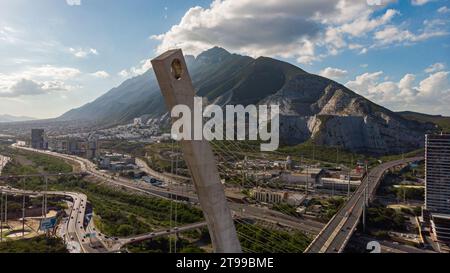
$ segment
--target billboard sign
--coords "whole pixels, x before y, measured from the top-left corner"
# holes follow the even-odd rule
[[[41,220],[40,226],[40,230],[42,231],[46,231],[52,229],[56,226],[57,220],[56,216],[51,218],[48,218]]]

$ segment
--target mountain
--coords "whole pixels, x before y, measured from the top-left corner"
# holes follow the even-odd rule
[[[377,154],[400,152],[416,149],[424,145],[424,133],[434,129],[434,125],[407,118],[375,104],[338,83],[326,78],[308,73],[301,69],[288,63],[266,57],[254,58],[229,53],[224,49],[216,47],[201,53],[197,58],[186,56],[189,71],[198,95],[208,98],[208,102],[221,105],[230,104],[279,104],[281,111],[281,134],[283,144],[296,145],[314,137],[316,143],[327,145],[337,145],[353,151]],[[59,118],[59,120],[75,120],[79,119],[100,121],[112,125],[128,122],[134,118],[145,115],[155,118],[163,118],[167,111],[153,72],[149,70],[145,74],[126,81],[91,103],[68,112]]]
[[[28,121],[35,120],[35,118],[23,116],[14,116],[6,114],[2,115],[0,115],[0,122],[2,123],[15,122]]]
[[[448,117],[440,115],[431,115],[414,112],[408,111],[404,111],[406,112],[398,112],[398,114],[407,119],[412,120],[418,121],[422,123],[426,123],[435,125],[438,127],[437,130],[440,131],[447,133],[450,133],[450,117]]]

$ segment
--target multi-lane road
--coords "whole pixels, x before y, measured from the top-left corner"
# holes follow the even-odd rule
[[[412,158],[394,161],[382,164],[372,169],[363,181],[358,189],[354,193],[347,202],[338,212],[325,227],[306,250],[307,253],[342,253],[355,230],[360,220],[363,213],[364,207],[375,194],[380,182],[387,171],[392,168],[424,159],[421,157],[415,157],[417,158]]]
[[[92,176],[104,180],[110,184],[119,186],[127,189],[161,198],[170,199],[176,199],[196,204],[199,203],[198,198],[195,194],[184,191],[157,187],[144,183],[137,183],[131,180],[113,176],[107,173],[99,171],[94,163],[86,159],[75,156],[46,151],[39,150],[13,145],[13,147],[30,151],[49,155],[69,161],[74,162],[78,165],[81,173],[87,173]],[[314,235],[318,234],[325,224],[310,219],[304,218],[290,217],[282,213],[268,209],[255,207],[247,204],[241,204],[229,202],[229,206],[236,214],[240,215],[244,213],[245,218],[251,218],[270,222],[289,227],[301,230],[309,234]],[[139,167],[156,178],[166,182],[176,184],[179,182],[172,179],[173,178],[157,172],[148,167],[142,160],[138,160]]]
[[[270,222],[295,228],[306,232],[313,235],[319,234],[305,252],[314,253],[339,253],[343,251],[355,229],[362,215],[364,206],[369,199],[373,196],[385,172],[391,168],[411,162],[423,159],[418,157],[385,163],[374,168],[363,181],[360,186],[350,199],[325,227],[322,223],[308,219],[301,219],[289,216],[269,209],[256,207],[245,204],[229,203],[230,208],[237,214],[246,217]],[[99,171],[94,163],[86,159],[74,156],[16,146],[13,147],[40,153],[43,153],[76,163],[79,166],[82,173],[87,173],[95,177],[105,180],[110,183],[139,192],[167,199],[174,199],[175,195],[179,199],[193,203],[198,203],[198,197],[194,194],[170,189],[166,189],[155,187],[145,183],[140,184],[124,178],[118,178],[104,172]],[[172,181],[170,177],[152,170],[143,161],[139,161],[139,166],[148,173],[163,181],[177,183],[177,181]],[[124,242],[129,242],[140,238],[130,238],[118,242],[119,245]],[[146,238],[152,234],[141,235]],[[77,230],[76,226],[69,230]],[[163,230],[157,234],[164,234]],[[175,232],[172,229],[168,232]]]
[[[62,196],[68,197],[73,200],[73,204],[70,209],[69,217],[67,223],[65,227],[64,239],[66,244],[70,245],[69,251],[85,253],[86,252],[90,252],[88,243],[84,241],[86,236],[86,231],[84,227],[85,210],[87,202],[87,198],[86,195],[80,193],[66,192],[50,192],[42,192],[28,191],[10,188],[11,187],[0,187],[1,192],[8,194],[23,195],[31,196],[40,195],[47,194],[45,195]]]

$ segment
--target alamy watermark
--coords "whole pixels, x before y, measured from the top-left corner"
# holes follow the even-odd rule
[[[171,116],[175,121],[172,126],[171,134],[173,139],[178,141],[185,140],[205,140],[209,141],[218,140],[232,140],[243,141],[248,140],[266,142],[260,145],[260,149],[265,152],[278,150],[279,144],[279,105],[249,105],[245,107],[242,105],[228,105],[224,107],[217,105],[210,105],[204,108],[202,97],[195,97],[194,102],[193,113],[188,105],[176,105],[171,112]],[[204,119],[209,119],[205,123]]]

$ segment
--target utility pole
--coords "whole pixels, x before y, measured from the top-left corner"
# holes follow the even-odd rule
[[[313,161],[315,164],[315,142],[314,138],[312,138],[313,148]]]
[[[364,191],[364,196],[363,211],[363,232],[365,232],[366,228],[366,205],[365,201],[366,197],[366,191]]]
[[[171,196],[170,201],[170,229],[174,228],[173,227],[172,224],[173,214],[172,216],[173,208],[173,197],[171,192],[170,194]],[[173,158],[174,150],[174,141],[172,138],[172,152],[170,157],[171,159],[171,173],[173,176],[174,172],[174,162]],[[170,234],[169,237],[169,253],[172,253],[172,240]],[[169,179],[170,186],[168,187],[171,189],[173,189],[172,184],[172,179]]]
[[[307,163],[307,170],[306,175],[307,173],[306,182],[306,187],[305,196],[309,195],[308,194],[309,180],[309,166]]]
[[[177,227],[177,214],[178,198],[178,194],[176,195],[175,210],[175,227]],[[177,247],[178,233],[176,233],[175,236],[174,249],[174,253],[177,253]],[[176,160],[175,175],[178,175],[178,162],[179,158],[177,153]]]
[[[368,193],[370,185],[370,176],[368,170],[368,166],[367,161],[365,165],[366,170],[367,182],[365,189],[365,205],[368,206],[368,200],[369,196],[368,198]]]
[[[336,166],[338,169],[339,165],[339,146],[336,146],[336,153],[337,151],[336,160]]]
[[[348,199],[350,197],[351,187],[351,173],[349,170],[348,177],[348,191],[347,195]]]
[[[348,186],[348,198],[350,197],[351,187],[351,173],[354,166],[353,165],[354,163],[353,154],[352,152],[351,159],[351,164],[349,169]]]
[[[242,190],[246,189],[245,188],[245,184],[246,176],[245,171],[247,159],[247,156],[244,156],[242,170]]]
[[[25,237],[25,198],[26,200],[25,191],[25,179],[22,179],[23,185],[23,189],[24,193],[23,191],[22,206],[22,237]]]
[[[8,203],[7,205],[8,201],[8,193],[6,193],[5,196],[5,225],[8,226]]]
[[[0,242],[4,241],[3,240],[3,191],[1,191],[0,200]]]

